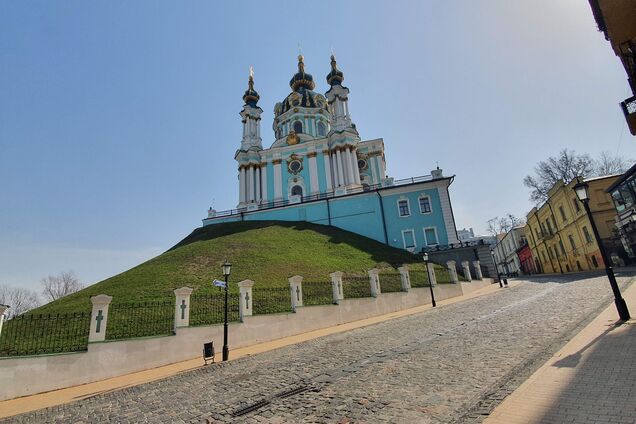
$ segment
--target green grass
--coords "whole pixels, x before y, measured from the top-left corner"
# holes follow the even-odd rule
[[[405,263],[412,264],[410,269],[423,269],[420,257],[399,249],[393,248],[365,237],[333,227],[300,222],[259,221],[221,224],[195,229],[192,233],[166,252],[125,272],[92,285],[78,292],[41,307],[33,312],[40,313],[49,313],[87,311],[91,308],[89,298],[100,293],[114,296],[113,303],[169,300],[174,298],[172,291],[176,288],[187,286],[194,288],[196,293],[217,294],[218,289],[211,286],[211,279],[221,278],[220,264],[227,258],[233,265],[230,280],[230,291],[237,291],[236,282],[246,279],[255,280],[255,287],[288,287],[287,277],[300,274],[307,280],[327,280],[330,272],[343,271],[351,275],[367,276],[366,270],[374,267],[385,268],[398,267]]]

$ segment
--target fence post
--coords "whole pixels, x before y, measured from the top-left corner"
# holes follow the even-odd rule
[[[408,266],[409,265],[405,264],[403,266],[398,268],[399,272],[400,272],[401,282],[402,291],[407,292],[411,289],[410,279]]]
[[[458,283],[458,276],[456,267],[456,263],[454,260],[450,260],[446,262],[447,267],[449,271],[451,283]]]
[[[5,314],[6,310],[10,308],[8,305],[6,305],[0,304],[0,336],[2,332],[3,323],[5,318]]]
[[[247,279],[238,283],[239,290],[240,294],[239,299],[239,317],[241,322],[243,322],[244,317],[253,315],[253,311],[252,302],[253,299],[252,288],[254,284],[254,281]]]
[[[343,289],[342,284],[342,280],[343,272],[339,271],[328,274],[331,278],[332,287],[333,301],[334,304],[339,304],[340,300],[344,299]]]
[[[182,287],[174,290],[175,298],[175,319],[174,321],[175,329],[181,327],[189,327],[190,303],[190,296],[194,289],[187,287]]]
[[[303,306],[302,283],[303,277],[298,275],[287,278],[290,285],[291,297],[291,301],[292,311],[296,313],[296,308],[300,306],[301,307]]]
[[[89,342],[105,341],[109,305],[112,300],[112,296],[102,294],[90,298],[93,306],[91,315],[91,319],[89,337]]]
[[[480,280],[481,280],[483,279],[483,275],[481,269],[480,262],[479,260],[475,260],[474,262],[473,260],[473,266],[475,270],[475,279]]]
[[[379,297],[377,296],[381,294],[381,291],[379,279],[379,269],[375,268],[372,269],[368,271],[370,286],[371,295],[374,297]]]
[[[433,286],[437,285],[436,275],[435,272],[434,263],[428,261],[427,266],[427,270],[429,279],[429,283],[432,287]]]
[[[469,282],[472,281],[469,264],[469,261],[462,261],[463,274],[465,279]]]

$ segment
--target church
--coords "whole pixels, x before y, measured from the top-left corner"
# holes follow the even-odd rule
[[[208,217],[202,220],[204,226],[227,222],[254,220],[304,221],[334,226],[366,236],[386,244],[414,252],[429,246],[446,245],[459,242],[450,200],[449,187],[455,176],[445,177],[439,167],[429,175],[398,180],[387,177],[383,138],[362,140],[351,117],[348,105],[349,89],[343,85],[344,75],[337,65],[336,58],[331,56],[331,68],[326,77],[329,88],[324,95],[314,91],[315,85],[312,75],[306,72],[303,55],[298,56],[298,72],[290,80],[291,93],[274,106],[273,142],[269,148],[263,148],[261,133],[261,115],[263,111],[258,105],[259,97],[251,70],[247,88],[243,96],[244,105],[241,113],[243,132],[241,144],[235,155],[238,167],[238,203],[236,209],[225,211],[208,210]]]

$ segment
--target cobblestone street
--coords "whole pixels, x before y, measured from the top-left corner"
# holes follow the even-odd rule
[[[111,422],[126,423],[149,422],[242,422],[253,423],[312,422],[329,423],[368,422],[467,423],[478,422],[574,334],[611,301],[611,290],[605,277],[571,277],[537,277],[509,289],[409,316],[236,360],[229,363],[210,366],[147,384],[100,395],[81,401],[14,417],[4,422]],[[619,281],[624,288],[629,278],[620,277]]]

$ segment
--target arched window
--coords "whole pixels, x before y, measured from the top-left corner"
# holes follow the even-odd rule
[[[317,127],[318,136],[325,136],[326,134],[326,127],[324,123],[322,122],[318,122]]]
[[[293,196],[297,195],[302,197],[303,195],[303,190],[301,186],[300,185],[296,185],[292,187],[291,191],[291,195]]]
[[[299,134],[303,132],[303,126],[301,122],[299,121],[295,121],[293,125],[293,128],[296,134]]]

